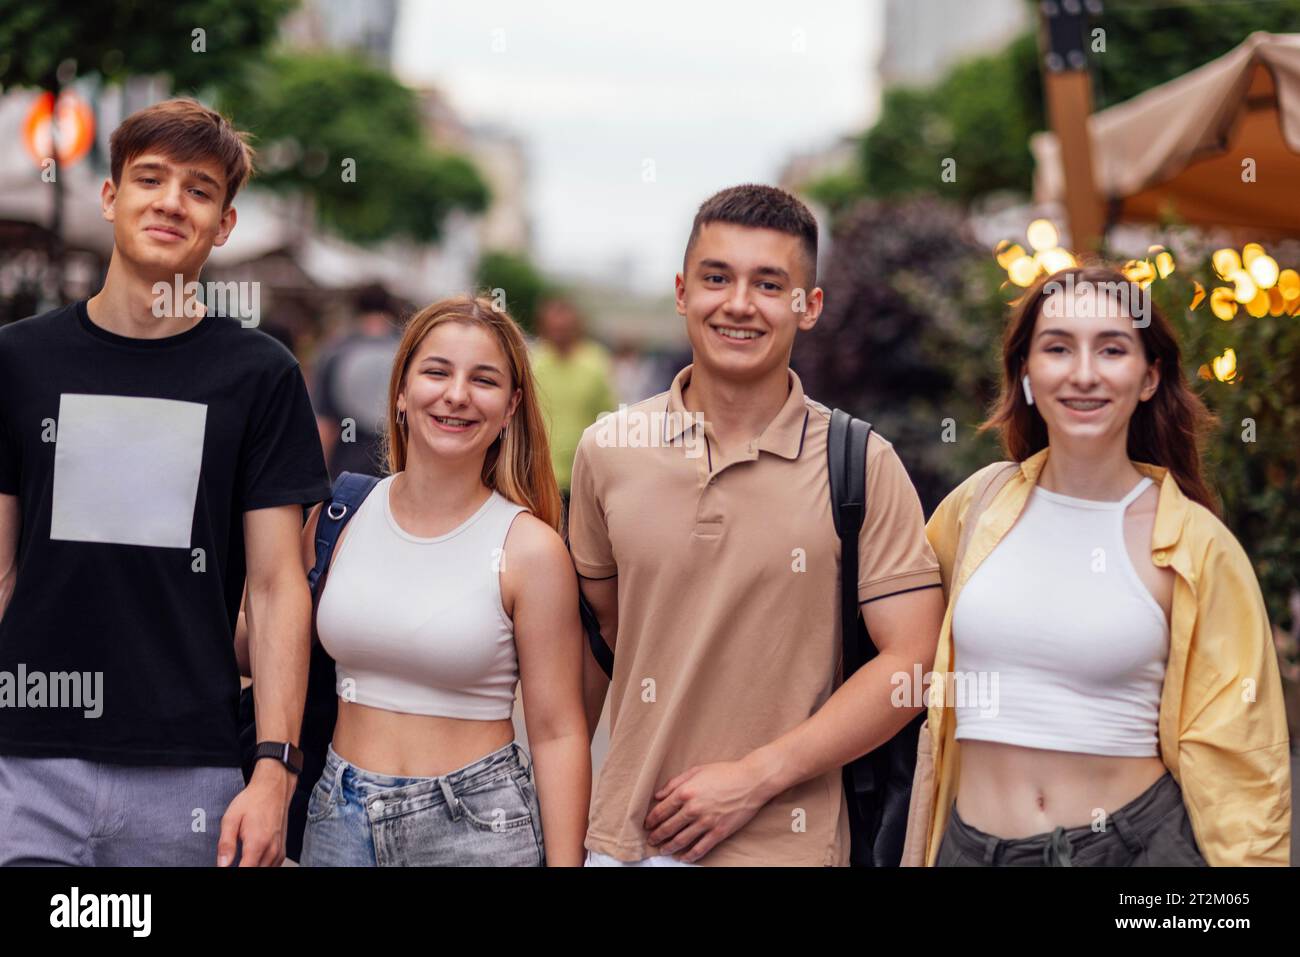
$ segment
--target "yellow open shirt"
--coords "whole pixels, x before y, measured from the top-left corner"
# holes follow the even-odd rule
[[[1209,510],[1185,497],[1165,468],[1134,462],[1134,468],[1161,486],[1150,552],[1155,565],[1171,567],[1177,576],[1172,600],[1169,653],[1159,710],[1158,735],[1161,758],[1179,784],[1200,851],[1210,865],[1289,865],[1291,801],[1288,735],[1278,665],[1263,598],[1250,561],[1235,537]],[[1046,461],[1048,448],[1025,460],[980,516],[960,569],[953,568],[965,513],[979,481],[994,465],[971,476],[944,499],[927,524],[927,535],[940,563],[947,604],[934,666],[946,702],[954,701],[949,673],[960,666],[953,656],[952,620],[956,599],[967,580],[1010,529],[1022,511]],[[957,789],[960,745],[955,739],[956,719],[954,708],[932,703],[927,714],[935,767],[932,824],[926,847],[926,865],[933,866]]]

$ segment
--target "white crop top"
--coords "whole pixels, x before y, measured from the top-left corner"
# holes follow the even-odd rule
[[[317,630],[323,646],[336,662],[337,693],[343,699],[377,708],[405,713],[485,720],[511,718],[518,672],[513,626],[502,605],[499,576],[506,537],[515,516],[526,510],[494,491],[480,509],[457,528],[435,538],[418,538],[401,529],[392,514],[388,497],[394,475],[380,481],[347,525],[317,609]]]
[[[957,739],[977,739],[1034,748],[1113,756],[1158,756],[1158,712],[1169,646],[1169,631],[1165,614],[1132,565],[1124,536],[1124,511],[1152,482],[1144,477],[1121,501],[1109,502],[1078,499],[1036,487],[1017,522],[968,579],[953,611]]]

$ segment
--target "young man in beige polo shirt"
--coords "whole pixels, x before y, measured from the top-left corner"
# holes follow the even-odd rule
[[[610,746],[592,799],[587,864],[845,865],[850,836],[841,780],[841,766],[890,738],[920,710],[891,706],[892,675],[931,668],[944,610],[938,564],[926,540],[919,500],[893,447],[873,431],[867,453],[868,514],[861,536],[858,597],[879,655],[840,686],[839,545],[832,518],[826,460],[829,410],[806,397],[789,363],[794,336],[812,329],[822,308],[822,291],[815,287],[817,224],[804,205],[783,190],[741,185],[707,199],[697,214],[675,292],[693,349],[693,363],[677,375],[670,390],[600,420],[584,432],[574,464],[570,524],[571,549],[583,589],[616,656],[612,683],[589,654],[585,680],[589,722],[593,732],[611,685]]]

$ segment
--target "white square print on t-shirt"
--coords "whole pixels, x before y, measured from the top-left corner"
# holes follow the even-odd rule
[[[154,398],[62,393],[57,428],[50,539],[164,547],[189,547],[203,454],[207,406],[200,403]]]

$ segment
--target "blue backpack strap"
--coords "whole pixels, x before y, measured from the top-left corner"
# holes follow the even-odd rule
[[[340,474],[334,484],[330,500],[324,504],[320,513],[315,534],[315,564],[308,574],[308,584],[315,598],[329,567],[333,552],[342,530],[380,480],[374,476],[344,471]]]

